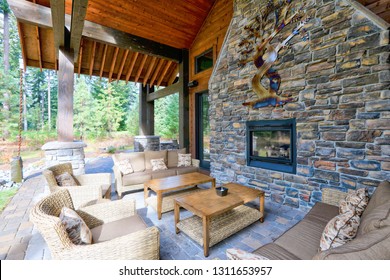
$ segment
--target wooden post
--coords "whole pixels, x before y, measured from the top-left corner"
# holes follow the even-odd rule
[[[73,100],[74,78],[74,55],[73,50],[68,50],[64,48],[60,47],[59,52],[59,59],[58,82],[58,112],[57,127],[58,141],[67,142],[71,142],[74,140],[73,127]]]
[[[149,87],[151,86],[147,85],[145,87],[141,84],[139,84],[139,135],[154,135],[154,101],[147,101],[148,94],[154,91],[154,87]]]
[[[189,149],[189,90],[188,86],[189,78],[189,53],[187,49],[182,49],[182,60],[179,65],[179,81],[181,85],[179,92],[179,139],[180,147]]]

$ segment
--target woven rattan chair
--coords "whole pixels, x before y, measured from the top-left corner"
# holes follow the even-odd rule
[[[49,187],[51,193],[59,190],[64,188],[68,189],[71,194],[73,201],[74,205],[76,209],[94,201],[100,200],[102,197],[110,199],[111,195],[111,173],[100,173],[92,174],[74,175],[71,163],[63,163],[56,165],[52,166],[43,171],[42,173]],[[67,172],[73,176],[77,179],[81,186],[60,187],[57,182],[56,177],[64,173]]]
[[[74,209],[72,200],[68,190],[64,189],[55,192],[44,198],[34,206],[30,213],[30,219],[38,229],[47,243],[49,247],[53,259],[72,259],[119,260],[142,259],[140,260],[159,259],[159,230],[155,227],[149,227],[129,234],[106,241],[89,245],[77,245],[73,244],[59,218],[60,212],[63,207]],[[121,228],[121,222],[125,218],[136,215],[136,208],[134,200],[119,200],[105,203],[96,204],[76,210],[76,211],[92,231],[94,227],[113,222],[120,223],[116,225]]]

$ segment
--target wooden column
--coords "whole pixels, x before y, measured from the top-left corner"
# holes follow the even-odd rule
[[[154,135],[154,101],[147,101],[148,94],[154,91],[154,87],[150,87],[149,85],[144,86],[141,84],[139,84],[139,135]]]
[[[186,49],[182,49],[182,60],[179,65],[179,80],[180,84],[179,95],[179,139],[180,147],[189,149],[189,90],[188,86],[189,78],[189,51]]]
[[[74,55],[73,50],[68,50],[64,48],[60,47],[59,52],[59,59],[58,82],[58,114],[57,127],[58,141],[67,142],[71,142],[74,140],[73,127],[73,101],[74,79]]]

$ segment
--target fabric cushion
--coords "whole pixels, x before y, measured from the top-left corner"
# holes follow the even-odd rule
[[[333,218],[339,214],[339,207],[332,205],[320,202],[317,202],[307,214],[304,219],[309,219],[315,222],[320,221],[324,224],[324,226]]]
[[[362,220],[364,220],[366,215],[370,214],[376,207],[381,205],[389,201],[390,201],[390,182],[386,181],[385,181],[381,183],[380,183],[378,187],[377,187],[369,201],[367,207],[362,216]]]
[[[168,169],[166,170],[154,171],[151,173],[152,179],[157,179],[164,178],[177,175],[176,174],[176,171],[173,169]]]
[[[58,184],[58,186],[78,186],[80,185],[76,179],[70,174],[68,172],[64,172],[64,173],[59,175],[55,177]]]
[[[182,148],[184,149],[174,150],[168,150],[167,155],[167,160],[168,160],[167,164],[168,168],[170,168],[177,167],[178,163],[178,153],[183,154],[187,153],[186,152],[186,148]]]
[[[137,215],[126,218],[104,224],[91,229],[92,234],[93,238],[93,243],[98,243],[114,239],[115,238],[127,235],[131,233],[146,229],[147,227],[146,223]]]
[[[168,169],[163,158],[159,158],[161,159],[152,159],[150,160],[152,167],[152,171],[165,170],[167,170]]]
[[[166,165],[167,161],[167,151],[165,150],[162,151],[145,151],[145,167],[148,171],[148,169],[152,169],[151,160],[154,159],[158,159],[163,158]]]
[[[130,159],[124,159],[119,162],[118,167],[122,174],[126,175],[134,172],[133,168],[131,164]]]
[[[362,188],[354,192],[348,194],[345,199],[340,202],[339,209],[339,214],[343,214],[348,212],[351,211],[355,214],[359,216],[361,216],[366,208],[369,200],[368,193],[367,189]]]
[[[187,167],[191,166],[192,162],[191,154],[182,154],[178,153],[178,163],[177,167]]]
[[[351,240],[355,237],[360,223],[360,216],[351,211],[344,213],[339,215],[330,220],[326,226],[321,237],[320,242],[320,250],[323,251],[341,246]]]
[[[289,251],[288,251],[282,247],[274,243],[269,243],[257,249],[252,253],[257,254],[266,257],[271,260],[298,260],[301,258],[299,258],[295,255]]]
[[[151,172],[145,171],[143,172],[136,172],[126,175],[123,176],[122,181],[124,186],[128,186],[133,185],[142,184],[151,179]]]
[[[88,227],[79,215],[73,210],[67,207],[63,207],[59,217],[67,232],[69,237],[74,244],[79,245],[92,244],[92,233]]]
[[[358,230],[358,236],[361,235],[365,234],[374,230],[379,229],[385,226],[390,226],[390,201],[387,202],[377,207],[376,207],[374,211],[365,216],[365,218],[361,220],[361,223]]]
[[[129,159],[134,172],[140,172],[145,170],[145,156],[144,152],[134,152],[130,153],[122,153],[118,154],[118,157],[119,161],[126,159]]]
[[[269,259],[263,256],[256,254],[250,253],[240,249],[232,248],[226,250],[226,254],[228,258],[228,259],[233,260],[269,260]]]
[[[178,167],[174,168],[175,171],[175,175],[180,175],[189,173],[198,172],[200,168],[191,166],[189,167]]]

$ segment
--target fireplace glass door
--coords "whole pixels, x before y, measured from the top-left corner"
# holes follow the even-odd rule
[[[196,121],[196,137],[197,157],[200,161],[200,167],[206,169],[210,169],[210,134],[209,115],[208,110],[209,112],[208,92],[198,93],[196,103],[196,114],[197,112]]]

